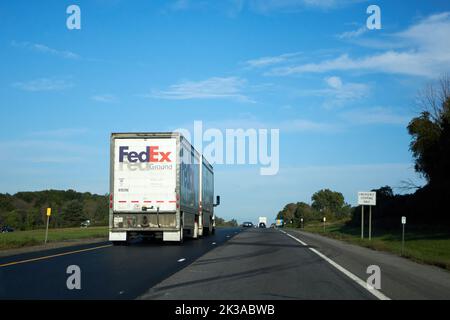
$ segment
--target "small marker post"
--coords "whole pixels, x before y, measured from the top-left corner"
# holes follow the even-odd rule
[[[46,228],[45,239],[45,244],[47,243],[48,237],[49,220],[49,219],[51,215],[51,208],[47,208],[47,214],[46,212],[47,218]]]
[[[406,217],[404,216],[402,216],[402,221],[401,219],[402,225],[402,239],[401,254],[403,257],[404,251],[405,234]]]

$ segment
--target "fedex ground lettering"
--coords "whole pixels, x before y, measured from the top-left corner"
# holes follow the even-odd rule
[[[126,162],[132,163],[159,162],[157,163],[165,162],[169,163],[173,161],[170,158],[172,152],[168,152],[160,151],[158,146],[147,146],[144,152],[129,151],[129,146],[119,146],[119,162],[121,163],[125,162],[124,160],[126,159]]]

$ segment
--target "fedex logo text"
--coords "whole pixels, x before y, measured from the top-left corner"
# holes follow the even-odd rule
[[[119,162],[124,162],[125,157],[129,163],[146,162],[172,162],[170,158],[169,158],[172,152],[164,152],[158,151],[159,147],[157,146],[150,146],[146,147],[145,151],[139,153],[135,151],[128,152],[129,148],[128,146],[120,146],[119,149]]]

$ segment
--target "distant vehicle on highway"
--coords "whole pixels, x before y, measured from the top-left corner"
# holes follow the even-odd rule
[[[272,223],[270,227],[271,228],[276,228],[276,224],[274,223]]]
[[[3,226],[2,228],[1,226],[0,233],[7,233],[14,232],[14,229],[8,226]]]
[[[264,222],[260,222],[259,224],[259,228],[266,228],[266,224]]]
[[[276,226],[279,227],[283,227],[284,224],[283,219],[277,219],[276,222]]]
[[[258,225],[262,223],[264,223],[264,224],[266,227],[268,223],[267,221],[267,217],[261,217],[263,216],[259,217]]]
[[[111,137],[110,160],[110,211],[109,239],[114,245],[127,243],[133,235],[137,235],[182,243],[185,236],[195,239],[215,232],[215,226],[214,207],[220,205],[220,197],[216,196],[216,203],[214,203],[214,171],[211,165],[189,142],[180,132],[154,133],[112,133]]]
[[[80,227],[82,227],[86,228],[90,226],[91,224],[90,220],[86,220],[82,222],[81,221]]]
[[[244,222],[242,226],[245,228],[252,228],[254,226],[252,222]]]

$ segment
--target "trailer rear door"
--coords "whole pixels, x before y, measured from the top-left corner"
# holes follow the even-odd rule
[[[176,188],[177,156],[176,149],[177,143],[176,138],[116,138],[114,141],[114,171],[113,188],[114,192],[113,201],[113,208],[114,212],[143,212],[143,207],[147,208],[147,211],[155,211],[159,207],[160,212],[172,212],[176,211]]]

